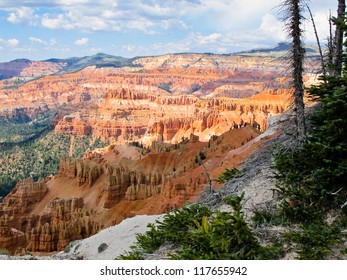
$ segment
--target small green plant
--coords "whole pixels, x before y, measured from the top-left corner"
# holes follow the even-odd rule
[[[285,220],[285,218],[280,211],[276,206],[272,206],[272,207],[260,209],[256,209],[253,213],[252,220],[255,225],[260,225],[264,224],[269,225],[283,225],[289,222]]]
[[[327,257],[331,251],[331,248],[340,241],[341,237],[340,232],[337,227],[329,227],[325,225],[316,223],[305,225],[301,225],[301,229],[298,231],[293,231],[286,234],[285,237],[289,244],[296,243],[296,251],[298,254],[300,259],[309,260],[319,260],[323,259]]]
[[[99,245],[98,249],[98,253],[100,253],[104,251],[108,248],[108,245],[105,243],[103,243]]]
[[[233,178],[238,177],[241,173],[238,169],[234,168],[230,169],[225,169],[225,170],[218,178],[213,181],[215,181],[219,183],[223,183],[223,184],[227,182]]]
[[[131,252],[124,255],[120,255],[120,259],[126,260],[133,259],[142,259],[143,254],[151,254],[163,244],[166,242],[179,243],[186,238],[188,232],[192,226],[194,226],[195,221],[201,221],[203,216],[210,216],[212,212],[205,206],[200,204],[193,205],[188,205],[181,209],[174,209],[171,213],[167,213],[162,221],[156,221],[156,224],[149,224],[146,226],[150,229],[146,233],[137,235],[137,240],[135,245],[131,247]]]
[[[226,203],[233,207],[233,212],[212,211],[201,205],[194,205],[166,214],[163,221],[156,224],[149,224],[150,230],[146,233],[137,236],[137,242],[129,254],[120,256],[121,259],[142,259],[144,254],[153,252],[165,243],[175,244],[180,249],[168,255],[173,259],[269,259],[278,258],[281,251],[278,247],[263,247],[257,240],[251,229],[246,223],[242,212],[241,201],[244,196],[234,196],[226,199]]]

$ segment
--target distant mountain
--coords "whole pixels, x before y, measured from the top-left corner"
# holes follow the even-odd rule
[[[18,59],[8,62],[0,63],[0,80],[16,77],[21,78],[21,80],[26,81],[47,75],[73,73],[81,70],[89,66],[104,67],[111,67],[118,68],[127,66],[130,67],[142,66],[135,63],[142,57],[126,58],[119,56],[115,56],[102,53],[98,53],[94,55],[81,57],[74,57],[63,59],[52,58],[44,61],[33,61],[26,59]],[[227,56],[235,56],[233,55],[260,57],[283,57],[287,55],[290,50],[291,46],[289,43],[282,42],[271,48],[259,48],[226,55]],[[318,56],[318,52],[316,48],[311,46],[306,48],[307,56],[312,57]],[[212,56],[214,55],[211,53],[206,53],[203,55]],[[162,57],[160,56],[154,56],[151,58]],[[152,56],[146,56],[148,59]],[[188,53],[193,55],[195,53]]]
[[[30,60],[26,59],[18,59],[8,62],[0,63],[0,80],[2,79],[6,79],[11,78],[17,76],[19,76],[23,69],[26,68],[31,65],[32,62]]]
[[[135,60],[132,58],[130,59],[119,56],[115,56],[102,53],[97,53],[97,54],[90,56],[79,57],[75,57],[64,59],[57,59],[53,58],[45,61],[45,62],[62,63],[66,65],[59,73],[67,73],[76,72],[84,68],[89,66],[104,67],[114,67],[135,66],[131,63]]]
[[[267,56],[278,57],[285,56],[291,49],[291,44],[286,42],[279,42],[275,47],[271,48],[261,48],[253,49],[236,53],[234,53],[234,55],[255,56]],[[318,50],[315,46],[306,46],[305,51],[306,49],[306,55],[310,57],[317,56],[319,55]]]
[[[26,59],[18,59],[8,62],[0,63],[0,80],[13,78],[14,77],[19,77],[24,80],[28,80],[46,75],[59,74],[71,73],[79,71],[88,66],[105,67],[112,67],[137,66],[132,63],[136,58],[125,58],[118,56],[114,56],[102,53],[95,54],[97,55],[78,57],[73,57],[65,59],[60,59],[54,58],[42,61],[33,61]]]

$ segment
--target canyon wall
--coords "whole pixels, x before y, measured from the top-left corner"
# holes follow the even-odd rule
[[[155,57],[139,58],[133,62],[134,67],[112,68],[98,68],[91,66],[74,73],[49,76],[18,84],[13,84],[12,80],[5,80],[0,82],[0,117],[10,118],[18,113],[25,114],[32,118],[48,110],[58,109],[62,110],[59,115],[61,120],[65,115],[76,114],[80,116],[95,114],[97,118],[101,116],[102,125],[107,125],[107,121],[122,123],[117,125],[123,127],[130,122],[131,127],[136,120],[131,114],[142,114],[149,110],[151,117],[157,117],[165,113],[167,105],[187,105],[191,111],[181,112],[184,107],[180,108],[179,116],[184,118],[194,112],[194,106],[204,106],[203,99],[220,98],[226,97],[240,99],[246,98],[270,89],[277,90],[290,87],[287,79],[283,77],[287,64],[285,60],[269,58],[194,54],[180,54]],[[27,62],[36,69],[41,69],[41,74],[50,74],[62,68],[63,64],[53,66],[52,62]],[[67,123],[61,123],[63,133],[72,133]],[[313,74],[307,72],[305,79],[311,82]],[[78,133],[95,133],[88,128],[84,132],[76,131]],[[124,129],[114,131],[110,134],[124,133]],[[24,68],[30,72],[36,72],[31,68]],[[107,136],[108,132],[94,132],[103,134]],[[51,72],[44,70],[52,66]],[[172,117],[164,115],[163,120]]]
[[[26,82],[15,83],[12,79],[0,81],[0,121],[28,122],[48,113],[52,113],[52,123],[56,134],[86,135],[107,140],[112,144],[103,150],[87,152],[83,159],[61,158],[58,174],[35,182],[30,178],[20,182],[0,204],[0,248],[7,248],[11,253],[38,252],[50,252],[62,250],[71,241],[87,237],[106,227],[119,223],[125,218],[140,214],[160,214],[195,200],[205,188],[217,188],[218,184],[209,185],[209,178],[215,179],[227,168],[239,167],[243,160],[259,146],[262,140],[254,140],[266,127],[267,118],[272,115],[282,113],[290,106],[292,93],[288,79],[283,76],[287,61],[272,58],[198,54],[178,54],[139,58],[133,62],[133,67],[107,68],[88,67],[74,73],[47,76]],[[21,69],[23,75],[36,75],[58,71],[59,66],[22,61],[26,66]],[[311,83],[315,79],[313,73],[306,73],[305,79]],[[205,156],[203,167],[201,164],[200,154]]]
[[[203,152],[206,156],[206,167],[213,178],[217,177],[226,167],[237,166],[255,147],[256,143],[243,153],[237,153],[237,159],[232,152],[257,136],[259,132],[250,126],[230,130],[219,137],[215,136],[209,143],[200,142],[199,137],[194,135],[174,145],[167,144],[163,146],[163,142],[154,143],[151,149],[132,146],[122,146],[112,145],[100,154],[90,152],[87,159],[61,158],[58,175],[34,182],[32,178],[19,182],[9,195],[5,197],[0,205],[0,248],[5,248],[14,254],[21,254],[27,252],[51,252],[63,250],[71,241],[88,237],[106,227],[119,223],[124,219],[139,214],[159,214],[181,206],[187,202],[196,200],[200,192],[208,186],[207,173],[196,158]]]

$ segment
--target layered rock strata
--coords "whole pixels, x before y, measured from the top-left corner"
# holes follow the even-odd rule
[[[26,251],[37,252],[50,252],[62,250],[71,241],[88,237],[103,228],[118,223],[124,219],[139,214],[157,214],[166,212],[182,205],[188,201],[194,201],[202,190],[208,186],[209,182],[205,170],[196,158],[202,153],[206,155],[205,164],[211,178],[216,178],[226,168],[238,165],[255,147],[256,143],[251,145],[242,152],[232,152],[255,137],[260,133],[249,126],[237,129],[231,129],[220,137],[216,136],[212,137],[208,143],[200,142],[198,136],[192,135],[173,145],[158,142],[153,144],[151,149],[132,146],[127,147],[112,145],[101,153],[90,153],[86,159],[76,159],[65,157],[61,159],[58,175],[46,180],[41,179],[36,183],[30,178],[18,183],[14,190],[6,197],[0,205],[0,247],[7,248],[10,252],[19,254]]]
[[[65,199],[55,198],[49,201],[42,214],[35,214],[35,207],[43,201],[49,190],[44,180],[40,179],[35,183],[31,177],[18,183],[9,195],[5,197],[0,205],[0,242],[1,246],[7,249],[12,253],[21,253],[27,250],[31,251],[48,252],[63,250],[66,245],[73,240],[84,238],[89,236],[97,232],[101,229],[100,225],[92,220],[92,211],[86,209],[84,205],[83,198],[75,198]]]

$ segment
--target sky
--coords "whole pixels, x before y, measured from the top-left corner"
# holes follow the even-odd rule
[[[288,40],[283,28],[282,16],[280,6],[283,0],[41,0],[0,0],[0,62],[21,58],[36,60],[92,55],[99,52],[127,57],[155,55],[188,52],[227,54],[243,50],[275,46],[279,42]],[[328,19],[330,10],[335,16],[337,8],[337,0],[307,0],[312,11],[322,43],[325,44],[329,31]],[[311,24],[308,19],[304,22],[305,40],[307,44],[316,42]]]

